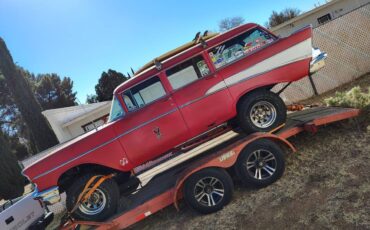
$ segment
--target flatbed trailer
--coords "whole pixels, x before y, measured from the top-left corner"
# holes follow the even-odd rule
[[[197,156],[166,171],[157,175],[136,193],[121,198],[120,204],[124,203],[127,205],[120,205],[116,215],[106,222],[77,221],[71,218],[62,225],[61,229],[76,229],[77,226],[88,226],[97,229],[124,229],[138,222],[172,204],[179,210],[178,202],[183,196],[183,191],[184,183],[189,177],[202,170],[211,168],[222,169],[230,169],[235,165],[240,155],[246,147],[258,140],[266,139],[283,144],[295,152],[295,148],[287,139],[301,132],[306,131],[312,133],[316,133],[319,127],[330,123],[355,117],[361,112],[357,109],[333,107],[316,107],[288,114],[287,120],[285,125],[268,133],[255,133],[248,135],[240,134],[230,131],[217,138],[218,145]]]

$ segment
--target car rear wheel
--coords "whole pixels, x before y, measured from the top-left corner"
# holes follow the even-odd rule
[[[102,221],[113,215],[116,212],[119,200],[119,189],[117,183],[112,179],[106,179],[91,195],[87,200],[78,205],[76,209],[72,214],[76,219],[83,220],[98,221]],[[71,211],[74,207],[80,195],[89,179],[95,175],[89,174],[79,178],[73,182],[71,186],[66,190],[67,198],[66,203],[68,211]]]
[[[238,176],[241,180],[244,185],[256,187],[264,187],[270,185],[281,177],[284,171],[285,167],[284,159],[283,154],[283,150],[274,142],[270,140],[266,139],[259,139],[249,144],[242,150],[235,165],[235,168]]]
[[[237,118],[239,126],[247,133],[256,132],[265,132],[269,131],[285,122],[286,118],[286,112],[287,110],[285,104],[281,98],[276,94],[270,91],[264,90],[260,90],[255,92],[254,92],[241,99],[242,100],[238,106],[238,111]]]
[[[223,169],[212,168],[208,168],[195,173],[188,178],[185,182],[184,187],[184,197],[186,201],[192,208],[200,213],[206,214],[215,212],[221,209],[230,202],[232,196],[233,190],[233,183],[231,178],[227,172]]]

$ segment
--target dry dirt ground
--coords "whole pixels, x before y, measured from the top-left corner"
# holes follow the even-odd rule
[[[133,229],[252,229],[325,229],[329,228],[340,229],[370,229],[370,134],[356,128],[355,124],[346,122],[336,125],[330,125],[313,136],[309,134],[300,135],[290,140],[298,148],[298,152],[286,155],[286,171],[282,178],[274,184],[266,188],[256,190],[246,188],[236,185],[234,196],[230,204],[217,213],[208,215],[198,215],[184,204],[178,214],[173,207],[167,208],[133,227]]]
[[[169,207],[157,213],[132,227],[132,229],[264,229],[370,229],[370,131],[366,130],[370,123],[370,113],[362,114],[360,119],[337,123],[321,128],[316,135],[306,134],[301,134],[289,140],[297,147],[298,152],[287,154],[286,159],[286,170],[282,178],[271,186],[261,189],[244,188],[236,182],[234,195],[231,203],[217,213],[206,215],[199,215],[182,203],[181,211],[177,212],[174,207]],[[364,89],[370,86],[370,74],[356,81],[339,89],[341,91],[347,90],[359,84]],[[321,96],[304,102],[321,104],[322,99],[331,95],[336,91],[332,91]]]
[[[206,215],[197,214],[182,202],[180,212],[171,206],[151,216],[130,228],[136,230],[172,229],[176,230],[189,229],[322,229],[370,229],[370,131],[366,130],[370,123],[370,114],[368,113],[355,120],[346,121],[326,126],[320,129],[316,135],[306,134],[301,134],[289,140],[297,147],[298,152],[286,154],[286,169],[282,178],[274,184],[262,189],[243,188],[237,181],[232,202],[217,213]],[[364,89],[370,87],[370,74],[336,90],[346,91],[357,85]],[[335,90],[304,102],[306,104],[323,104],[322,99],[334,94]],[[55,221],[53,227],[48,229],[54,229]]]

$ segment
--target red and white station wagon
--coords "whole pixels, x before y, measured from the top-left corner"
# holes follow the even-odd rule
[[[278,95],[270,91],[275,84],[295,81],[307,76],[322,67],[326,54],[312,48],[312,27],[304,28],[285,38],[279,38],[261,26],[254,24],[246,24],[220,34],[198,36],[191,42],[159,57],[139,70],[133,78],[116,88],[108,124],[62,145],[51,154],[25,169],[24,172],[37,186],[45,200],[55,200],[60,192],[67,191],[67,207],[71,210],[89,178],[94,175],[116,173],[116,177],[105,181],[86,202],[80,204],[74,214],[77,218],[91,220],[102,220],[113,214],[116,210],[119,197],[118,183],[127,191],[137,188],[140,181],[133,173],[133,169],[180,147],[195,143],[208,132],[228,122],[239,125],[245,132],[268,131],[285,122],[286,116],[286,106]]]

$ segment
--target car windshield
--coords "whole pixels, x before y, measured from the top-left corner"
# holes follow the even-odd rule
[[[125,113],[120,103],[116,97],[115,95],[113,98],[110,114],[109,117],[108,122],[111,122],[116,120],[121,117],[123,117]]]

